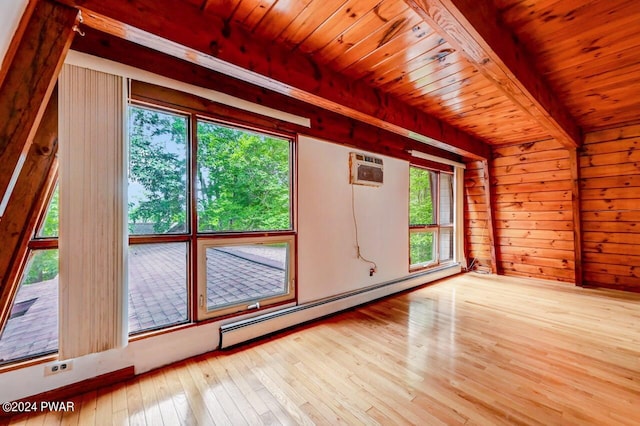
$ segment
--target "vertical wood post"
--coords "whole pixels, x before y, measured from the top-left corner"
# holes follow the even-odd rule
[[[569,148],[569,155],[572,184],[572,207],[573,225],[574,241],[575,285],[578,286],[583,286],[582,259],[581,203],[580,198],[580,164],[577,148]]]
[[[482,161],[483,167],[483,172],[484,190],[487,209],[487,229],[491,247],[490,246],[491,258],[491,269],[492,273],[501,274],[502,271],[498,264],[499,258],[499,247],[496,236],[496,226],[494,218],[495,204],[495,194],[490,179],[490,175],[491,159],[486,159]]]

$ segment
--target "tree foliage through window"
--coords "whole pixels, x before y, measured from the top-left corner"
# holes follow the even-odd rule
[[[198,125],[198,231],[245,231],[290,229],[289,141],[282,139],[201,121]]]

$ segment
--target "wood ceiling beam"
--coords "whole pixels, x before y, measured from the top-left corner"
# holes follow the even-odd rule
[[[461,0],[404,0],[407,4],[421,16],[423,20],[465,56],[508,97],[533,117],[555,138],[568,148],[574,148],[583,144],[581,131],[563,103],[554,94],[542,76],[537,73],[533,57],[526,50],[511,31],[502,24],[499,13],[493,1]]]
[[[413,159],[407,151],[415,150],[450,160],[460,162],[460,156],[413,140],[385,130],[289,97],[266,89],[147,48],[114,36],[91,29],[87,29],[86,36],[76,38],[72,46],[73,50],[96,56],[186,83],[223,93],[257,104],[310,119],[310,127],[298,126],[273,119],[268,119],[218,104],[214,106],[218,114],[227,112],[227,119],[232,117],[241,122],[247,117],[251,122],[267,129],[289,131],[323,139],[331,138],[334,142],[353,147],[408,160]],[[189,102],[175,105],[166,105],[174,108],[189,107]],[[166,90],[168,100],[176,97],[169,94],[172,90]],[[206,104],[214,104],[210,101]]]
[[[46,0],[39,0],[20,39],[12,42],[18,46],[10,48],[15,53],[0,87],[0,153],[0,200],[8,200],[11,194],[10,181],[19,167],[20,157],[26,155],[44,111],[74,34],[73,29],[77,19],[77,10]]]
[[[97,0],[56,0],[81,10],[87,26],[226,74],[326,109],[470,158],[489,158],[490,150],[486,143],[456,128],[359,81],[348,79],[300,53],[276,44],[265,42],[236,24],[202,12],[199,8],[184,1],[177,5],[173,0],[130,0],[125,2]]]

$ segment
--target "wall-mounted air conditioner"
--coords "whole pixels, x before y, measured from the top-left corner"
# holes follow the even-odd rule
[[[383,183],[383,159],[356,152],[351,152],[349,157],[350,175],[350,183],[353,184],[373,186],[381,186]]]

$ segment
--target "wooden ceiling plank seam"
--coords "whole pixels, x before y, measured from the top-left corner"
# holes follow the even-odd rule
[[[231,21],[234,17],[240,6],[241,0],[224,0],[221,4],[220,0],[206,0],[203,10],[205,12],[209,12],[215,9],[214,13],[220,16],[220,9],[227,11],[225,12],[222,17],[227,22]]]
[[[65,57],[74,35],[73,28],[77,22],[77,10],[57,4],[49,0],[40,0],[35,7],[23,34],[21,40],[14,40],[18,45],[0,90],[0,129],[0,200],[10,196],[10,181],[19,164],[20,157],[27,152],[35,134]]]
[[[451,90],[459,90],[464,87],[468,87],[472,85],[471,79],[474,74],[466,74],[479,72],[472,66],[468,66],[467,68],[457,71],[454,69],[445,69],[442,75],[429,75],[413,82],[389,91],[406,100],[418,99],[427,96],[435,97],[434,92],[447,90],[440,93],[447,93]]]
[[[488,91],[488,93],[478,96],[461,100],[457,97],[455,97],[451,100],[447,99],[443,96],[440,97],[438,104],[441,113],[445,115],[450,114],[454,115],[461,114],[465,114],[465,116],[472,115],[477,105],[492,100],[499,100],[497,99],[509,100],[505,96],[500,93],[496,94],[495,91]],[[528,114],[520,111],[523,117]],[[475,91],[475,93],[481,93],[483,92]],[[430,110],[435,112],[435,109]]]
[[[241,0],[234,13],[233,20],[238,22],[249,28],[253,29],[262,19],[264,15],[269,11],[276,0],[260,0],[259,2],[255,3],[249,0]]]
[[[347,79],[309,58],[280,45],[266,44],[236,25],[206,16],[187,4],[176,10],[170,0],[133,0],[125,3],[94,0],[59,0],[67,4],[82,8],[86,26],[96,28],[213,69],[226,66],[225,72],[284,94],[418,140],[429,140],[431,145],[465,155],[480,157],[487,155],[488,146],[477,138],[459,131],[453,126],[412,107],[359,81]],[[150,13],[156,15],[154,20],[147,19]],[[183,25],[187,25],[191,31],[182,31]]]
[[[379,0],[348,0],[341,8],[311,33],[300,43],[295,48],[304,53],[312,53],[324,47],[338,38],[340,34],[352,26],[368,11],[375,7],[379,4]],[[349,23],[344,24],[345,21]]]
[[[322,2],[322,7],[315,8],[307,7],[291,25],[281,33],[277,41],[293,47],[297,46],[304,40],[324,22],[334,15],[346,4],[348,0],[317,0]]]
[[[398,66],[405,62],[409,56],[415,56],[414,51],[422,51],[419,45],[423,40],[427,40],[432,33],[422,30],[420,26],[426,26],[410,9],[406,8],[403,14],[408,16],[397,16],[357,43],[360,49],[351,49],[332,60],[332,66],[340,72],[348,72],[359,69],[374,69],[387,61],[391,61]],[[396,60],[401,56],[401,61]]]
[[[511,100],[498,91],[494,92],[491,92],[493,96],[481,99],[477,98],[473,98],[473,103],[471,104],[472,110],[464,111],[464,107],[446,107],[442,102],[445,96],[449,94],[449,92],[442,93],[442,98],[426,98],[415,103],[415,105],[421,108],[431,108],[432,111],[441,111],[441,113],[445,115],[449,112],[453,113],[453,115],[458,115],[462,113],[470,113],[473,115],[478,115],[478,110],[483,107],[486,109],[486,107],[492,105],[497,107],[499,105],[513,109],[520,109]]]
[[[433,74],[445,72],[454,73],[459,69],[473,67],[470,63],[459,56],[452,53],[446,55],[425,63],[420,67],[409,71],[398,66],[397,71],[403,72],[400,76],[388,81],[384,83],[377,82],[376,85],[384,90],[398,88],[405,85],[409,85],[421,79],[432,76]],[[374,69],[370,71],[375,74],[377,70]],[[478,72],[472,74],[478,75]],[[483,78],[481,80],[487,80]]]
[[[432,45],[432,40],[428,39],[428,36],[413,37],[413,29],[408,29],[411,33],[410,40],[413,42],[408,44],[402,42],[404,39],[400,37],[391,40],[388,44],[365,55],[339,71],[352,76],[355,78],[362,78],[370,81],[383,68],[388,68],[395,69],[396,72],[401,72],[408,58],[414,57],[420,53],[431,49]],[[380,85],[380,83],[373,81],[373,84]],[[444,68],[446,64],[444,62],[437,62],[442,63]],[[417,28],[414,24],[411,28]]]
[[[278,7],[279,2],[274,3],[271,9],[265,15],[259,23],[252,31],[267,40],[278,39],[284,30],[285,31],[310,4],[313,0],[297,0],[293,2],[284,0],[284,7]]]
[[[413,105],[417,104],[426,105],[437,105],[439,99],[438,96],[455,91],[459,94],[462,88],[469,88],[466,90],[473,90],[472,83],[467,79],[457,79],[455,74],[432,79],[423,78],[416,82],[414,86],[407,84],[401,86],[396,89],[387,91],[393,94],[399,98]]]
[[[525,24],[521,25],[505,20],[511,26],[518,29],[522,36],[521,41],[526,45],[531,46],[535,44],[541,47],[540,55],[557,55],[568,54],[572,48],[588,48],[591,52],[593,47],[604,46],[601,42],[608,37],[621,37],[626,40],[626,34],[634,31],[640,7],[637,2],[627,2],[626,6],[618,9],[614,1],[600,2],[593,2],[591,6],[583,9],[586,13],[574,13],[570,15],[568,20],[556,21],[560,16],[555,14],[549,15],[541,22],[530,20]],[[602,26],[609,26],[622,27],[614,34],[602,34]],[[598,22],[597,26],[585,27],[584,22]]]
[[[640,63],[640,49],[633,47],[606,54],[599,53],[576,56],[562,61],[547,62],[553,65],[553,72],[546,72],[545,76],[551,82],[557,81],[565,82],[584,75],[585,72],[589,72],[590,68],[597,69],[609,69],[611,64],[614,63],[619,67],[623,67]]]
[[[423,42],[429,47],[425,47],[424,52],[416,52],[416,55],[412,57],[407,57],[407,62],[398,68],[392,64],[387,63],[379,65],[375,70],[371,70],[369,78],[367,77],[371,84],[380,85],[386,82],[391,82],[399,78],[435,61],[444,61],[446,57],[454,53],[453,49],[446,48],[448,45],[440,35],[436,33],[431,33]],[[435,50],[439,48],[441,49],[436,54]],[[429,39],[429,43],[425,42]]]
[[[638,42],[636,26],[638,19],[638,15],[630,17],[628,21],[619,23],[621,29],[603,34],[602,28],[598,26],[591,32],[592,36],[586,39],[577,38],[566,40],[558,40],[552,49],[542,50],[541,48],[538,58],[542,63],[546,63],[551,60],[558,62],[587,54],[599,55],[603,52],[627,50],[629,48],[636,48],[640,47]],[[545,45],[539,45],[542,49]]]
[[[558,11],[556,15],[560,14],[565,15],[575,8],[574,4],[588,4],[588,1],[580,0],[536,0],[524,1],[502,0],[495,0],[496,7],[500,14],[513,23],[517,25],[523,25],[531,19],[538,19],[542,20],[551,13],[550,11],[556,9],[558,5],[565,6],[569,10],[563,11]]]
[[[536,73],[534,65],[523,45],[518,43],[513,34],[499,22],[499,14],[492,2],[481,2],[466,0],[405,0],[426,22],[443,35],[452,44],[465,53],[470,60],[489,78],[520,106],[534,116],[549,132],[568,146],[579,146],[582,142],[581,132],[564,105],[556,98],[546,82]]]
[[[445,79],[450,79],[452,83],[461,83],[467,85],[484,80],[478,71],[473,65],[466,61],[441,61],[435,61],[415,71],[405,75],[401,78],[378,87],[383,90],[391,92],[404,93],[408,93],[417,91],[423,87],[440,80]],[[469,81],[477,77],[474,81]]]
[[[380,45],[388,36],[387,43],[398,35],[398,31],[406,27],[407,22],[407,18],[401,18],[401,15],[410,11],[408,7],[404,3],[392,2],[387,1],[385,4],[400,5],[397,9],[391,9],[383,11],[377,10],[371,10],[364,14],[364,16],[348,29],[342,33],[338,39],[320,49],[314,54],[316,58],[339,72],[341,69],[331,63],[344,56],[347,57],[355,51],[358,57],[370,54],[375,48],[368,47],[372,44],[375,46]],[[382,38],[375,42],[370,43],[372,39],[376,38],[382,33]]]
[[[450,93],[441,95],[430,104],[435,109],[456,111],[454,110],[462,109],[466,106],[472,106],[473,104],[494,98],[506,98],[503,93],[499,91],[488,81],[483,87],[480,83],[469,86],[465,92],[460,94]]]

